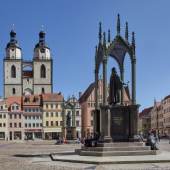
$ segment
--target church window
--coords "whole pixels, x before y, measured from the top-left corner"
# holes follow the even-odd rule
[[[16,67],[13,65],[12,64],[11,71],[11,76],[12,78],[16,78]]]
[[[12,94],[15,94],[16,92],[15,88],[12,89]]]
[[[42,89],[42,93],[45,93],[45,89],[43,87]]]
[[[40,72],[41,76],[40,74],[41,78],[46,78],[46,69],[44,65],[45,64],[42,64],[40,70]]]

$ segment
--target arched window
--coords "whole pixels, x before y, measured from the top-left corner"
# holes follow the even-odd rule
[[[12,90],[12,94],[16,94],[16,91],[14,87]]]
[[[46,69],[44,65],[45,64],[42,64],[40,70],[40,72],[41,76],[40,74],[41,78],[46,78]]]
[[[42,94],[46,93],[45,92],[45,89],[43,87],[42,89]]]
[[[12,78],[16,78],[16,67],[13,65],[12,64],[11,71],[11,76]]]

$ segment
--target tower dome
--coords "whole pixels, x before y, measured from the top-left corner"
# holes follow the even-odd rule
[[[44,31],[40,31],[39,34],[39,42],[35,45],[34,52],[34,59],[38,59],[49,60],[51,59],[50,49],[47,45],[45,41],[45,35],[46,35]]]
[[[10,35],[10,40],[7,44],[6,49],[6,59],[21,59],[21,48],[19,46],[18,42],[16,38],[16,32],[13,30],[11,30]]]

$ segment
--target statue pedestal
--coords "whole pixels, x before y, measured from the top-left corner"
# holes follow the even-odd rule
[[[119,156],[140,155],[156,155],[158,152],[154,150],[151,150],[150,146],[145,146],[143,142],[140,142],[134,138],[137,133],[137,125],[138,111],[139,105],[131,105],[127,106],[121,105],[115,105],[113,106],[101,106],[100,113],[97,111],[96,113],[96,121],[98,124],[100,119],[100,126],[101,134],[103,138],[103,141],[98,142],[95,147],[90,147],[84,146],[80,149],[75,150],[76,153],[82,156]],[[99,125],[97,125],[95,129],[99,129]],[[101,119],[98,117],[100,114]]]
[[[77,139],[76,132],[76,127],[67,127],[66,130],[66,139],[69,140],[76,140]]]
[[[134,135],[137,135],[137,127],[138,115],[138,111],[139,105],[130,105],[126,106],[122,105],[114,105],[112,106],[101,106],[100,109],[95,111],[95,127],[94,125],[95,132],[97,132],[102,135],[101,136],[104,142],[108,143],[109,142],[126,142],[135,141]]]
[[[111,118],[110,121],[111,127],[110,125],[111,131],[110,129],[112,139],[113,141],[120,142],[135,141],[134,136],[135,135],[137,135],[137,127],[138,115],[138,111],[139,105],[131,105],[127,106],[119,105],[115,105],[110,107]]]

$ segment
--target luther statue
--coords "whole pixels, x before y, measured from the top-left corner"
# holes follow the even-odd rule
[[[123,85],[117,73],[115,68],[113,66],[112,71],[110,78],[110,82],[109,95],[109,103],[110,105],[114,105],[118,103],[120,103],[120,94],[122,86]]]

